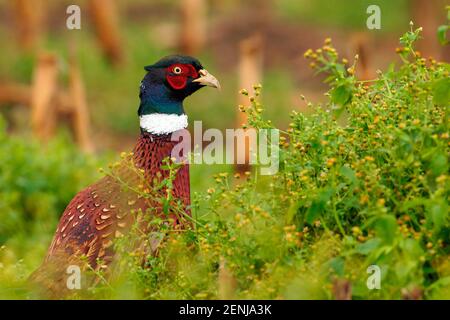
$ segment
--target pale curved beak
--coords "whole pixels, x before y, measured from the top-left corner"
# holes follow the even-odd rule
[[[200,77],[194,80],[193,81],[193,82],[197,82],[202,85],[207,86],[213,87],[219,89],[221,88],[220,85],[219,81],[205,69],[200,69],[202,70],[199,70]]]

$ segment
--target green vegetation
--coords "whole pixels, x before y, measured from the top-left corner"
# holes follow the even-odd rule
[[[68,137],[62,136],[52,141],[45,147],[35,141],[26,137],[15,137],[6,133],[4,121],[0,117],[0,156],[1,160],[0,173],[0,296],[12,298],[22,291],[18,289],[30,272],[41,263],[52,237],[60,215],[73,196],[77,192],[95,179],[99,162],[93,158],[82,155],[77,148],[68,142]]]
[[[385,0],[363,0],[355,1],[323,0],[309,1],[301,0],[297,1],[281,0],[279,4],[280,13],[293,21],[300,21],[310,23],[316,23],[325,26],[339,27],[350,29],[364,29],[366,20],[369,15],[365,12],[370,5],[376,5],[380,7],[382,14],[382,26],[381,32],[387,32],[400,29],[408,20],[408,10],[410,10],[408,1],[404,0],[393,1]]]
[[[323,105],[308,104],[312,111],[309,115],[292,111],[289,129],[282,132],[279,173],[269,177],[251,173],[236,178],[229,173],[216,173],[212,181],[205,181],[205,167],[192,166],[193,180],[192,226],[183,231],[173,229],[158,218],[149,222],[160,226],[159,233],[166,237],[157,256],[144,256],[138,251],[126,252],[124,243],[141,236],[131,234],[114,244],[121,255],[122,273],[114,280],[90,289],[87,297],[98,298],[192,299],[235,298],[280,299],[334,299],[336,278],[351,283],[353,299],[400,299],[419,291],[419,296],[428,299],[450,299],[449,232],[449,116],[449,64],[423,59],[413,46],[421,30],[412,30],[401,37],[402,47],[397,49],[402,61],[400,66],[392,66],[372,81],[358,81],[354,76],[357,60],[352,65],[340,58],[328,38],[322,48],[305,52],[313,68],[329,75],[329,102]],[[3,161],[0,173],[1,205],[8,208],[1,211],[0,291],[0,297],[26,297],[27,293],[20,290],[24,278],[42,259],[58,215],[75,192],[92,179],[94,161],[75,152],[58,140],[41,151],[38,146],[7,137],[2,130],[0,151]],[[273,124],[263,116],[264,110],[259,100],[260,86],[255,86],[255,94],[243,111],[249,114],[249,125],[258,128],[272,128]],[[369,290],[366,285],[368,266],[374,264],[382,268],[381,290]]]
[[[297,299],[333,298],[332,289],[334,279],[346,279],[351,283],[353,299],[378,298],[398,299],[419,291],[422,298],[450,298],[450,268],[448,260],[449,222],[448,199],[450,195],[448,171],[449,138],[448,125],[449,64],[423,59],[413,48],[421,29],[405,33],[401,40],[403,47],[397,49],[404,63],[398,68],[392,67],[372,82],[357,81],[353,75],[355,66],[340,61],[328,38],[323,48],[304,54],[313,60],[313,67],[330,75],[330,102],[324,106],[317,106],[310,117],[293,111],[291,124],[282,141],[280,173],[268,178],[250,174],[234,184],[227,173],[216,175],[216,184],[204,194],[198,194],[193,206],[194,216],[198,222],[193,230],[171,233],[161,250],[160,256],[148,258],[145,269],[133,263],[139,296],[147,298],[209,298],[228,297],[270,299],[276,298]],[[272,127],[271,122],[261,117],[262,107],[258,100],[260,87],[256,86],[256,97],[250,97],[251,105],[244,111],[250,114],[250,125],[259,128]],[[367,290],[367,266],[377,264],[382,270],[381,290]],[[346,114],[345,124],[339,124],[338,116]]]

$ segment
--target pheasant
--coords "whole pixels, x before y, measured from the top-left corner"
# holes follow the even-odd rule
[[[140,105],[138,111],[141,133],[130,157],[131,166],[120,166],[115,170],[116,176],[108,175],[78,193],[70,202],[61,217],[44,262],[31,276],[31,282],[45,290],[47,296],[54,297],[61,296],[67,289],[66,281],[68,265],[79,265],[82,256],[90,269],[96,270],[111,263],[114,257],[113,242],[115,238],[128,232],[137,218],[132,213],[139,210],[144,214],[161,215],[163,210],[161,202],[145,199],[122,185],[124,180],[130,185],[137,186],[142,178],[151,185],[156,185],[168,177],[168,171],[163,169],[164,162],[171,154],[178,141],[172,139],[173,134],[181,132],[188,126],[188,119],[183,106],[184,99],[204,86],[220,88],[219,81],[205,69],[197,59],[188,56],[172,55],[144,68],[147,72],[140,84]],[[173,180],[171,191],[174,200],[182,204],[182,209],[189,215],[190,195],[189,166],[185,162],[179,165]],[[172,213],[174,224],[179,223],[176,214]],[[168,190],[156,190],[155,194],[162,194]],[[151,245],[151,251],[156,249]]]

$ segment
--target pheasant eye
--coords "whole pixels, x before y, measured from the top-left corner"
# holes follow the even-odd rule
[[[176,74],[181,74],[182,70],[180,67],[177,66],[173,68],[173,72]]]

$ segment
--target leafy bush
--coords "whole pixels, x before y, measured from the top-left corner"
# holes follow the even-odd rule
[[[76,147],[71,147],[66,138],[60,137],[50,142],[48,146],[43,146],[35,141],[13,136],[6,133],[4,121],[0,121],[0,247],[0,281],[4,286],[7,281],[15,278],[19,279],[27,276],[26,270],[35,268],[40,263],[50,242],[60,215],[73,196],[95,178],[97,161],[80,153]],[[17,270],[22,262],[19,257],[23,258],[28,265],[22,271]]]
[[[192,209],[196,222],[193,229],[170,232],[157,257],[148,257],[143,268],[136,262],[140,252],[129,252],[127,267],[135,293],[140,297],[155,299],[180,298],[208,298],[309,299],[338,297],[345,285],[350,285],[354,299],[379,298],[450,298],[449,231],[449,138],[448,125],[449,65],[422,57],[412,46],[421,30],[411,30],[401,38],[402,47],[397,49],[403,64],[397,68],[393,65],[376,79],[369,81],[358,81],[354,75],[357,61],[349,67],[346,60],[340,60],[329,38],[321,49],[306,51],[305,56],[312,59],[311,67],[328,74],[330,101],[324,106],[308,104],[315,110],[310,117],[294,111],[289,129],[282,132],[279,173],[269,178],[250,173],[234,180],[226,173],[215,176],[215,185],[204,194],[195,194]],[[255,86],[255,96],[250,96],[250,105],[241,109],[249,114],[249,125],[258,128],[272,128],[272,123],[262,117],[262,106],[258,99],[261,86]],[[381,290],[369,290],[366,284],[370,264],[381,268]]]

